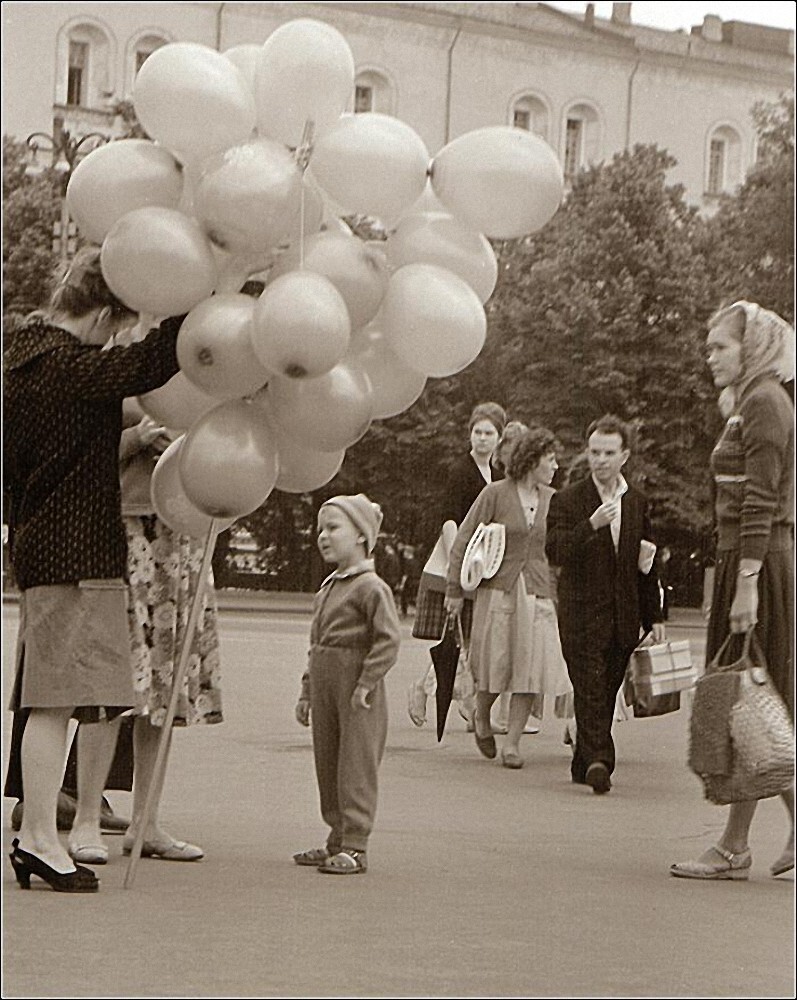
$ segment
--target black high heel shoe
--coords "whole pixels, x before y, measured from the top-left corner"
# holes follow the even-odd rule
[[[35,875],[48,883],[53,890],[59,892],[79,893],[96,892],[99,886],[99,881],[90,869],[77,865],[75,871],[67,873],[58,872],[34,855],[19,848],[19,841],[15,838],[12,842],[12,850],[9,856],[19,886],[23,889],[30,889],[30,875]]]

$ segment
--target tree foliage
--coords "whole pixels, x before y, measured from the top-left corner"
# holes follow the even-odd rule
[[[667,153],[653,146],[640,146],[615,156],[611,162],[581,173],[564,206],[543,232],[500,248],[501,282],[490,306],[492,337],[485,359],[498,383],[507,387],[504,396],[511,413],[548,425],[559,437],[568,460],[582,448],[587,424],[605,412],[617,413],[637,428],[634,471],[651,497],[659,524],[676,533],[701,527],[705,519],[705,491],[702,482],[709,445],[704,417],[709,391],[702,358],[701,330],[712,305],[707,300],[708,277],[705,259],[697,249],[702,223],[695,209],[688,207],[681,187],[666,184],[666,173],[675,163]]]
[[[57,260],[52,248],[52,227],[59,214],[60,202],[56,177],[50,169],[32,177],[26,174],[27,146],[4,135],[3,144],[3,254],[4,316],[6,320],[22,315],[44,304],[48,296],[51,276]]]
[[[716,299],[731,301],[744,298],[761,304],[794,322],[794,97],[786,94],[776,104],[759,104],[752,110],[758,133],[758,160],[736,196],[725,198],[707,228]]]

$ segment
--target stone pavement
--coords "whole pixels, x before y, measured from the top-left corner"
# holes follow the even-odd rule
[[[442,744],[435,743],[432,707],[426,728],[416,730],[405,713],[406,686],[426,664],[428,644],[410,639],[408,623],[399,662],[387,678],[391,720],[368,875],[340,879],[293,866],[290,853],[322,843],[309,735],[292,717],[306,652],[308,618],[284,611],[221,614],[225,724],[175,732],[162,812],[165,828],[206,848],[206,860],[191,865],[142,860],[132,889],[122,888],[126,865],[118,836],[105,838],[112,852],[97,896],[58,896],[40,883],[31,892],[20,892],[4,862],[4,997],[513,997],[773,997],[794,995],[793,875],[773,881],[766,870],[786,839],[785,813],[778,801],[763,802],[753,828],[754,866],[750,883],[690,883],[668,877],[669,862],[694,855],[719,835],[725,812],[702,801],[699,784],[685,767],[688,712],[617,724],[618,766],[613,791],[603,798],[570,784],[560,722],[546,716],[540,735],[525,738],[526,768],[512,772],[480,757],[461,720],[453,712]],[[5,662],[13,649],[17,611],[3,607]],[[700,655],[702,632],[672,625],[672,638],[689,637]],[[113,803],[120,813],[129,811],[129,795],[114,792]],[[4,845],[10,842],[8,801],[4,802]]]

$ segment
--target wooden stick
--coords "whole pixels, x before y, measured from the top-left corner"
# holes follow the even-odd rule
[[[161,785],[165,771],[170,743],[171,730],[196,630],[220,523],[214,518],[210,523],[203,553],[203,558],[187,626],[173,678],[170,701],[160,734],[156,759],[143,810],[138,822],[137,834],[131,853],[124,881],[124,889],[132,886],[138,862],[140,858],[146,831],[155,802],[155,798]]]

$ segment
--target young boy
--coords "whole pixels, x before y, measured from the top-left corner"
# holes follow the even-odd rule
[[[304,673],[296,713],[297,720],[306,727],[312,718],[313,745],[322,817],[330,828],[326,846],[294,854],[294,862],[330,874],[355,874],[367,871],[366,849],[377,805],[377,772],[384,750],[387,732],[387,704],[383,677],[396,661],[400,642],[399,623],[391,589],[375,572],[372,554],[382,519],[381,509],[363,494],[334,497],[321,506],[318,517],[318,546],[324,560],[338,567],[322,584],[314,603],[308,670]]]

